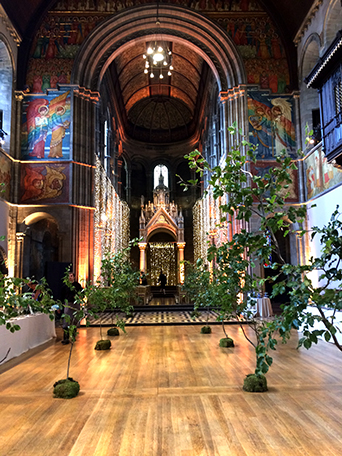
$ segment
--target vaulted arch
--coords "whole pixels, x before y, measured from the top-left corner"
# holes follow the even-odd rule
[[[72,75],[72,82],[92,90],[99,90],[101,81],[107,69],[111,63],[121,52],[139,43],[154,39],[157,35],[162,36],[165,41],[172,41],[184,44],[203,58],[214,73],[220,91],[225,91],[246,82],[246,77],[243,62],[232,40],[222,29],[207,18],[195,12],[179,6],[159,5],[159,15],[160,25],[156,25],[157,5],[147,5],[134,7],[129,11],[125,11],[114,16],[98,26],[85,41],[79,53]]]

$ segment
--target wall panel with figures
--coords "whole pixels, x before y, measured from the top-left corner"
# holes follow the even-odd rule
[[[321,143],[313,149],[304,158],[306,181],[306,199],[309,200],[341,184],[342,182],[342,170],[329,163],[322,150]]]
[[[71,143],[70,138],[71,116],[72,118],[71,105],[71,94],[70,90],[65,91],[57,90],[43,96],[35,95],[28,95],[24,97],[22,111],[22,141],[21,156],[23,160],[52,159],[69,159]]]
[[[261,91],[257,88],[248,90],[248,111],[249,133],[249,141],[253,144],[258,145],[257,152],[257,160],[267,160],[274,159],[278,156],[285,150],[288,156],[295,158],[297,154],[295,128],[295,116],[292,96],[275,96],[268,91]]]
[[[46,15],[37,33],[32,46],[27,76],[27,84],[32,93],[43,93],[50,88],[56,88],[58,84],[67,84],[71,82],[73,63],[79,49],[86,38],[101,22],[123,10],[138,5],[156,3],[151,0],[131,0],[127,1],[99,0],[88,1],[62,0]],[[171,0],[162,2],[186,7],[202,13],[221,26],[232,39],[244,60],[248,84],[257,84],[262,89],[268,89],[273,93],[288,93],[291,87],[288,65],[284,45],[272,20],[257,1],[251,0],[218,0],[204,1],[181,0],[177,2]]]

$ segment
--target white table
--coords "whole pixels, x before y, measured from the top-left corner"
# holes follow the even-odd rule
[[[266,297],[262,297],[264,298],[257,298],[257,309],[256,307],[257,316],[264,318],[273,316],[273,312],[270,299]]]
[[[12,321],[20,326],[20,330],[13,333],[6,329],[4,324],[0,326],[0,360],[6,355],[8,349],[11,348],[7,358],[4,362],[18,356],[23,353],[48,341],[56,336],[54,320],[50,320],[49,315],[38,313],[31,315],[27,315],[13,319]]]

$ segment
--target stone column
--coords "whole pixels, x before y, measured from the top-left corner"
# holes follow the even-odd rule
[[[184,250],[186,243],[184,242],[177,242],[178,254],[178,265],[179,275],[178,279],[180,284],[183,284],[184,282],[184,264],[182,263],[184,260]]]
[[[139,242],[138,244],[140,251],[140,271],[146,272],[146,251],[147,243],[145,242]]]
[[[23,275],[23,262],[24,242],[25,236],[26,236],[24,232],[17,232],[16,235],[16,245],[17,243],[16,250],[16,257],[15,272],[15,276],[21,278]]]

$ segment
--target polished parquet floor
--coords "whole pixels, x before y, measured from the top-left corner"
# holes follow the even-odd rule
[[[269,392],[260,394],[244,393],[241,388],[244,377],[253,370],[254,354],[237,326],[228,327],[230,334],[236,341],[235,349],[223,349],[218,346],[218,341],[222,336],[221,327],[214,326],[212,335],[200,335],[198,326],[139,326],[127,328],[127,333],[112,339],[112,350],[100,352],[93,349],[95,342],[99,337],[99,328],[81,328],[72,359],[71,376],[81,383],[80,395],[72,400],[52,399],[52,386],[55,380],[65,377],[69,348],[57,342],[7,370],[2,368],[0,378],[0,456],[193,456],[294,455],[330,456],[342,454],[342,355],[332,346],[322,342],[309,351],[295,349],[296,337],[286,346],[280,345],[274,355],[274,363],[268,375]]]

